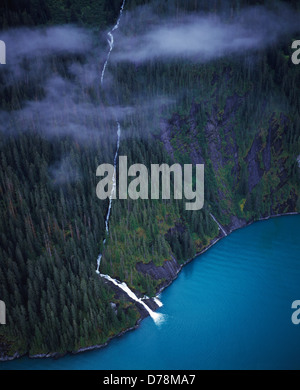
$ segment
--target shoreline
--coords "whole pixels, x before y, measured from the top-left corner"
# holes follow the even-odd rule
[[[83,347],[76,351],[70,351],[63,353],[56,352],[41,354],[31,355],[31,356],[27,353],[21,355],[17,352],[12,356],[0,357],[0,362],[10,361],[24,357],[28,357],[30,359],[42,359],[49,358],[58,359],[63,357],[67,355],[76,355],[82,353],[100,349],[104,348],[108,346],[111,340],[122,336],[128,332],[135,330],[139,327],[144,318],[140,317],[134,326],[129,328],[122,331],[116,335],[110,337],[105,343],[87,347]],[[179,265],[179,267],[175,277],[168,282],[167,284],[162,286],[157,292],[156,295],[160,294],[176,280],[179,274],[184,267],[191,262],[201,255],[206,252],[218,242],[222,239],[228,236],[236,230],[242,229],[251,225],[255,223],[271,219],[285,216],[298,215],[300,214],[299,212],[291,212],[287,213],[273,215],[248,222],[245,222],[245,225],[238,227],[235,229],[230,229],[226,236],[224,233],[220,234],[211,241],[209,245],[190,259],[186,260],[183,264]],[[227,228],[225,225],[225,231]]]
[[[300,213],[300,212],[288,212],[290,213],[286,213],[273,215],[255,220],[247,222],[242,226],[238,227],[235,229],[230,229],[226,236],[222,233],[221,237],[220,234],[213,239],[212,240],[209,245],[199,252],[195,254],[195,256],[187,260],[182,264],[181,264],[176,276],[167,284],[161,287],[157,293],[158,295],[174,282],[177,278],[181,270],[187,265],[201,255],[207,251],[216,244],[222,239],[225,238],[235,231],[238,230],[245,228],[255,223],[275,218],[286,216],[299,215]],[[225,225],[225,231],[227,227]]]

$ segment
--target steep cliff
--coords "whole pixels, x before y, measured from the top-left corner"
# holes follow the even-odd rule
[[[227,63],[213,73],[211,84],[212,92],[210,96],[196,96],[184,113],[175,112],[169,119],[161,121],[160,139],[173,162],[181,162],[197,164],[205,164],[205,178],[206,192],[205,207],[213,211],[218,220],[223,226],[227,234],[254,221],[275,215],[298,212],[299,176],[296,147],[292,153],[288,138],[294,125],[289,111],[282,110],[265,98],[259,109],[259,118],[256,113],[257,109],[252,107],[255,96],[254,83],[250,83],[242,93],[237,93],[238,85],[233,88],[233,71]],[[156,267],[152,262],[145,264],[141,262],[136,264],[137,271],[161,281],[157,287],[168,285],[176,276],[180,269],[180,264],[173,258]],[[192,234],[192,226],[187,219],[178,223],[165,234],[167,239],[175,235],[181,236],[188,230]],[[194,237],[196,252],[200,253],[224,234],[218,230],[205,245],[197,246],[198,237]],[[219,91],[224,89],[224,84],[231,86],[221,100]],[[166,272],[173,263],[174,272]]]

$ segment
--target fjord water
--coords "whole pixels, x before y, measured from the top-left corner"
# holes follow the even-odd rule
[[[183,269],[177,280],[160,295],[164,306],[158,310],[164,314],[165,321],[158,326],[149,318],[145,319],[138,329],[114,340],[104,349],[58,359],[34,360],[25,358],[10,362],[0,363],[0,369],[168,369],[300,369],[300,325],[296,326],[291,321],[292,311],[291,306],[293,301],[300,300],[300,242],[299,237],[300,215],[280,217],[260,222],[235,232],[220,241],[208,251],[197,258]]]

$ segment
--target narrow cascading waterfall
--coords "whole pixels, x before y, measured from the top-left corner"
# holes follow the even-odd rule
[[[162,323],[164,317],[162,314],[156,313],[152,310],[140,299],[136,296],[132,290],[130,290],[126,283],[117,281],[108,275],[104,275],[100,273],[100,268],[102,256],[101,252],[97,260],[97,268],[96,272],[102,277],[109,281],[125,292],[130,298],[139,303],[144,307],[156,324]],[[121,129],[120,123],[116,119],[117,127],[117,144],[116,151],[114,159],[114,171],[112,179],[112,188],[109,199],[109,204],[107,213],[105,221],[106,233],[106,237],[103,241],[102,247],[105,247],[107,237],[109,233],[109,222],[111,211],[113,198],[116,191],[116,173],[117,161],[120,147]],[[109,51],[105,62],[103,68],[101,75],[101,86],[103,85],[104,77],[105,73],[111,53],[114,47],[114,39],[113,32],[118,29],[126,1],[127,0],[123,0],[120,12],[119,17],[116,24],[110,32],[108,32],[108,37]],[[163,305],[157,296],[153,301],[160,307]]]
[[[219,228],[223,233],[226,237],[228,235],[222,226],[213,215],[214,214],[210,213],[211,218],[216,222]]]
[[[119,17],[116,24],[111,31],[108,32],[108,40],[109,48],[110,48],[105,62],[103,68],[101,75],[101,86],[103,83],[105,73],[108,63],[111,53],[114,47],[114,39],[113,32],[117,30],[119,27],[120,22],[123,12],[125,6],[126,0],[123,0],[123,2],[120,11]]]
[[[108,211],[106,217],[105,223],[106,229],[106,233],[108,236],[109,232],[109,221],[111,212],[113,197],[115,193],[116,189],[116,169],[117,161],[119,150],[120,145],[121,127],[119,122],[117,122],[118,129],[117,134],[117,147],[114,159],[114,171],[112,179],[112,188],[111,193],[109,199],[109,204]],[[102,253],[98,256],[97,263],[97,268],[96,272],[100,275],[100,266],[102,257]],[[103,249],[106,243],[106,237],[103,242]]]
[[[137,297],[133,291],[129,289],[129,288],[125,282],[120,282],[107,275],[100,274],[100,276],[104,278],[112,283],[124,291],[130,298],[139,303],[146,309],[149,314],[156,324],[161,324],[164,318],[163,314],[157,313],[155,312],[148,307],[143,300]]]
[[[153,299],[155,303],[156,303],[158,307],[162,307],[163,305],[163,304],[158,297],[154,297]]]
[[[117,126],[117,146],[115,155],[114,160],[114,172],[112,180],[113,184],[111,192],[109,199],[109,205],[107,214],[105,222],[106,230],[106,235],[110,234],[109,233],[109,220],[111,212],[112,204],[113,197],[116,190],[116,168],[118,155],[119,151],[121,132],[121,128],[120,123],[116,120]],[[113,32],[119,28],[120,21],[122,16],[126,0],[123,1],[120,11],[119,17],[116,24],[111,31],[108,32],[108,37],[109,51],[101,73],[101,86],[103,85],[104,77],[105,73],[111,53],[114,47],[114,39]],[[102,253],[100,253],[97,260],[97,268],[96,270],[97,274],[100,274],[100,266],[102,257]],[[104,248],[106,243],[106,239],[105,237],[102,247]]]
[[[117,135],[117,146],[115,155],[114,160],[114,171],[112,179],[112,190],[109,199],[109,206],[105,223],[106,227],[106,231],[107,233],[109,232],[109,228],[108,224],[110,216],[112,204],[113,197],[116,191],[116,172],[117,160],[119,152],[120,143],[121,129],[120,123],[117,120],[117,128],[118,126]]]

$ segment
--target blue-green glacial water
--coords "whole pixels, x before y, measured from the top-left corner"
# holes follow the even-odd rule
[[[35,360],[24,358],[10,362],[0,363],[0,369],[136,369],[300,369],[300,325],[294,325],[291,320],[292,312],[292,302],[300,299],[300,215],[282,217],[259,222],[238,231],[223,239],[184,268],[176,281],[160,295],[164,306],[158,310],[164,315],[163,322],[157,326],[150,317],[144,320],[138,329],[114,340],[104,349],[58,359]]]

